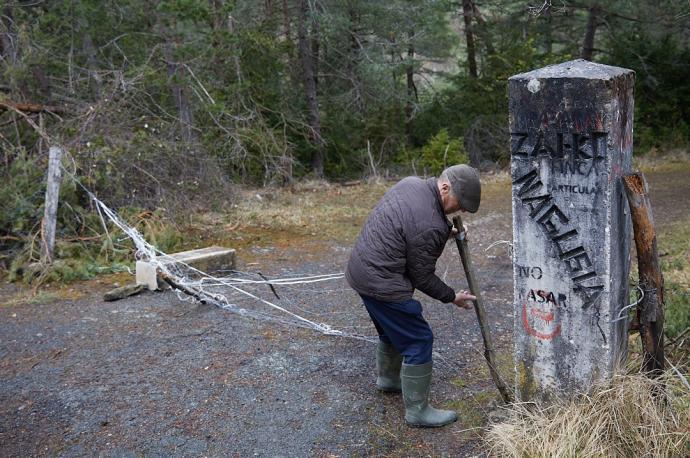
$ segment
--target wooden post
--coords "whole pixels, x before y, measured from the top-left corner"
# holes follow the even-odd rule
[[[660,375],[664,368],[664,336],[663,332],[664,316],[664,283],[659,261],[656,234],[648,191],[648,186],[643,174],[638,172],[624,176],[623,180],[631,212],[638,261],[639,285],[643,292],[643,297],[637,309],[640,333],[644,353],[643,366],[644,370],[654,376]]]
[[[42,236],[43,240],[42,249],[43,262],[51,263],[53,259],[53,253],[55,241],[57,212],[61,179],[61,170],[60,166],[62,153],[62,148],[54,146],[49,148],[49,159],[43,221],[42,226]]]
[[[482,335],[485,350],[484,355],[488,365],[491,376],[505,403],[512,403],[514,399],[512,393],[500,376],[497,370],[496,360],[490,330],[480,295],[480,289],[475,279],[465,231],[460,215],[453,217],[453,221],[458,233],[456,237],[456,241],[461,260],[467,279],[470,291],[477,298],[473,302]]]

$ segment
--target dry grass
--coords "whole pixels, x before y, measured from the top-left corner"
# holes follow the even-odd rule
[[[380,181],[349,186],[341,186],[319,181],[300,182],[291,188],[266,188],[259,190],[246,189],[239,193],[239,198],[226,218],[225,224],[234,225],[244,229],[269,229],[317,235],[325,239],[335,238],[353,241],[367,216],[376,203],[396,181]],[[485,200],[490,201],[499,190],[505,195],[510,176],[505,172],[483,176]]]
[[[646,173],[654,171],[660,172],[665,171],[672,171],[687,170],[690,166],[690,151],[683,149],[677,149],[666,151],[660,151],[653,148],[648,154],[640,156],[634,155],[633,160],[633,170],[640,170]]]
[[[653,457],[675,457],[690,456],[690,390],[678,376],[670,372],[657,380],[651,380],[642,374],[616,376],[610,383],[574,400],[561,402],[545,407],[531,403],[517,404],[510,407],[508,420],[491,425],[486,437],[492,456],[507,457]],[[660,392],[666,392],[665,398],[653,395]]]

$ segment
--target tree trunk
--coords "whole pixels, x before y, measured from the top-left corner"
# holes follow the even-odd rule
[[[303,83],[308,110],[308,122],[310,129],[310,140],[314,149],[312,156],[311,163],[312,169],[316,177],[323,178],[324,170],[324,153],[325,147],[323,139],[321,135],[321,122],[316,91],[315,68],[314,62],[311,52],[309,39],[306,28],[308,8],[308,0],[300,0],[300,4],[298,16],[298,44],[299,58],[301,62]]]
[[[234,64],[237,83],[241,83],[243,81],[242,68],[241,69],[240,54],[241,50],[239,45],[232,45],[233,57],[232,59]],[[235,35],[235,18],[230,14],[227,19],[227,30],[230,35]]]
[[[320,38],[320,30],[317,15],[312,13],[311,28],[311,34],[310,32],[311,40],[311,57],[313,65],[313,75],[315,88],[318,96],[319,74]],[[318,13],[319,3],[315,3],[315,12]]]
[[[212,0],[211,5],[211,13],[210,26],[213,33],[211,41],[211,46],[215,49],[220,48],[222,44],[220,38],[225,26],[226,16],[224,10],[224,4],[223,0]],[[219,63],[221,61],[215,61]]]
[[[350,5],[348,12],[350,23],[349,31],[350,39],[350,59],[348,60],[349,74],[353,87],[354,101],[360,114],[364,112],[363,84],[360,72],[360,67],[361,51],[359,29],[360,17],[354,6]]]
[[[477,78],[478,74],[477,69],[477,65],[475,51],[475,42],[472,27],[472,17],[473,15],[472,0],[463,0],[462,2],[464,25],[465,23],[465,33],[467,52],[467,57],[469,76],[472,78]]]
[[[223,0],[211,0],[211,10],[210,27],[212,32],[211,37],[211,46],[214,50],[211,65],[211,71],[217,80],[226,83],[227,81],[227,75],[225,58],[225,54],[222,44],[221,37],[224,31],[225,19],[223,8]]]
[[[598,10],[596,6],[591,6],[588,11],[588,16],[585,33],[583,41],[582,52],[581,57],[586,60],[592,60],[593,56],[594,48],[594,42],[597,26],[597,18]]]
[[[193,117],[188,95],[185,87],[180,81],[180,65],[174,60],[173,45],[174,44],[167,38],[163,48],[163,53],[166,60],[167,71],[174,102],[176,106],[178,113],[183,141],[190,142],[194,139],[193,124]]]
[[[39,65],[33,65],[31,68],[33,76],[37,84],[37,86],[40,92],[39,96],[42,103],[49,104],[52,98],[52,92],[50,82],[46,74],[43,66]]]
[[[551,8],[546,8],[543,13],[544,19],[544,40],[545,50],[547,54],[551,54],[553,47],[553,18]]]
[[[273,18],[274,14],[274,5],[273,0],[265,0],[264,5],[265,15],[266,19],[270,21]]]
[[[177,111],[181,134],[182,139],[186,142],[190,142],[195,139],[193,114],[183,77],[182,66],[176,59],[175,52],[177,45],[173,32],[168,27],[159,14],[155,14],[155,21],[154,28],[163,42],[162,49],[163,56],[167,68],[168,82]],[[217,1],[213,6],[218,6]],[[156,2],[153,6],[155,11]]]
[[[411,123],[414,110],[414,106],[418,100],[417,90],[414,81],[414,58],[415,50],[413,42],[414,30],[409,30],[409,38],[407,54],[408,65],[406,67],[407,93],[405,112],[406,116],[405,123],[406,135],[410,144],[412,141],[412,130]]]
[[[483,42],[486,49],[488,55],[491,56],[495,54],[487,24],[483,16],[479,10],[474,0],[469,0],[472,8],[472,16],[476,23],[477,27],[475,30],[480,37]]]
[[[11,4],[6,4],[3,9],[0,18],[0,51],[3,59],[13,65],[17,62],[18,58],[17,35],[14,30],[13,8]]]
[[[95,99],[99,98],[102,90],[102,79],[98,71],[98,67],[96,55],[96,50],[91,37],[89,33],[84,33],[83,40],[83,48],[87,58],[87,66],[89,73],[91,90]]]
[[[225,19],[223,16],[223,8],[224,4],[223,0],[212,0],[212,10],[211,27],[214,32],[220,32],[223,26]],[[217,42],[213,42],[214,46],[220,43]]]
[[[638,313],[641,339],[644,353],[643,362],[643,369],[652,376],[660,376],[664,368],[664,335],[663,331],[664,317],[664,282],[659,262],[656,234],[651,206],[649,198],[647,182],[641,173],[635,173],[624,177],[624,184],[630,208],[634,231],[634,236],[638,260],[639,285],[643,292],[643,297],[638,307]]]
[[[291,19],[289,9],[288,0],[283,0],[282,8],[283,10],[283,23],[284,33],[286,41],[291,42]]]

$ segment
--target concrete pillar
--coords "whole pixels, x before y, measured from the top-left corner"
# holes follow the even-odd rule
[[[628,302],[631,226],[621,177],[631,170],[634,72],[579,59],[513,76],[509,80],[509,98],[514,260],[514,304],[515,356],[517,397],[522,400],[547,399],[554,393],[572,394],[590,387],[594,382],[611,376],[625,356],[627,340],[627,319],[616,320],[620,311]]]

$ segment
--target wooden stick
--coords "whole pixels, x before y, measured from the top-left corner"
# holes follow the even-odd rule
[[[157,277],[164,281],[174,289],[176,289],[192,297],[203,304],[207,304],[211,303],[215,305],[220,305],[226,302],[221,296],[214,295],[195,288],[182,285],[177,282],[173,277],[158,269],[157,270]]]
[[[689,332],[690,332],[690,327],[686,327],[684,331],[683,331],[670,341],[670,342],[665,346],[670,347],[674,345]]]
[[[470,291],[476,298],[473,302],[482,335],[485,350],[484,355],[488,365],[491,376],[505,403],[512,403],[514,399],[512,392],[500,376],[497,369],[496,359],[489,326],[484,307],[481,301],[480,293],[480,289],[476,281],[474,274],[465,231],[460,215],[453,217],[453,221],[458,233],[456,237],[456,241],[461,260],[467,279]]]
[[[206,295],[199,291],[193,288],[184,286],[177,283],[173,278],[162,271],[158,270],[157,275],[174,289],[176,289],[192,297],[200,302],[200,303],[205,304],[207,303],[207,299]]]
[[[664,284],[663,277],[659,262],[656,234],[648,190],[648,186],[643,174],[638,172],[624,176],[623,181],[630,208],[638,260],[639,284],[644,293],[643,298],[637,308],[640,327],[640,333],[643,349],[643,368],[652,377],[660,375],[664,368],[664,335],[663,331],[664,317]]]

